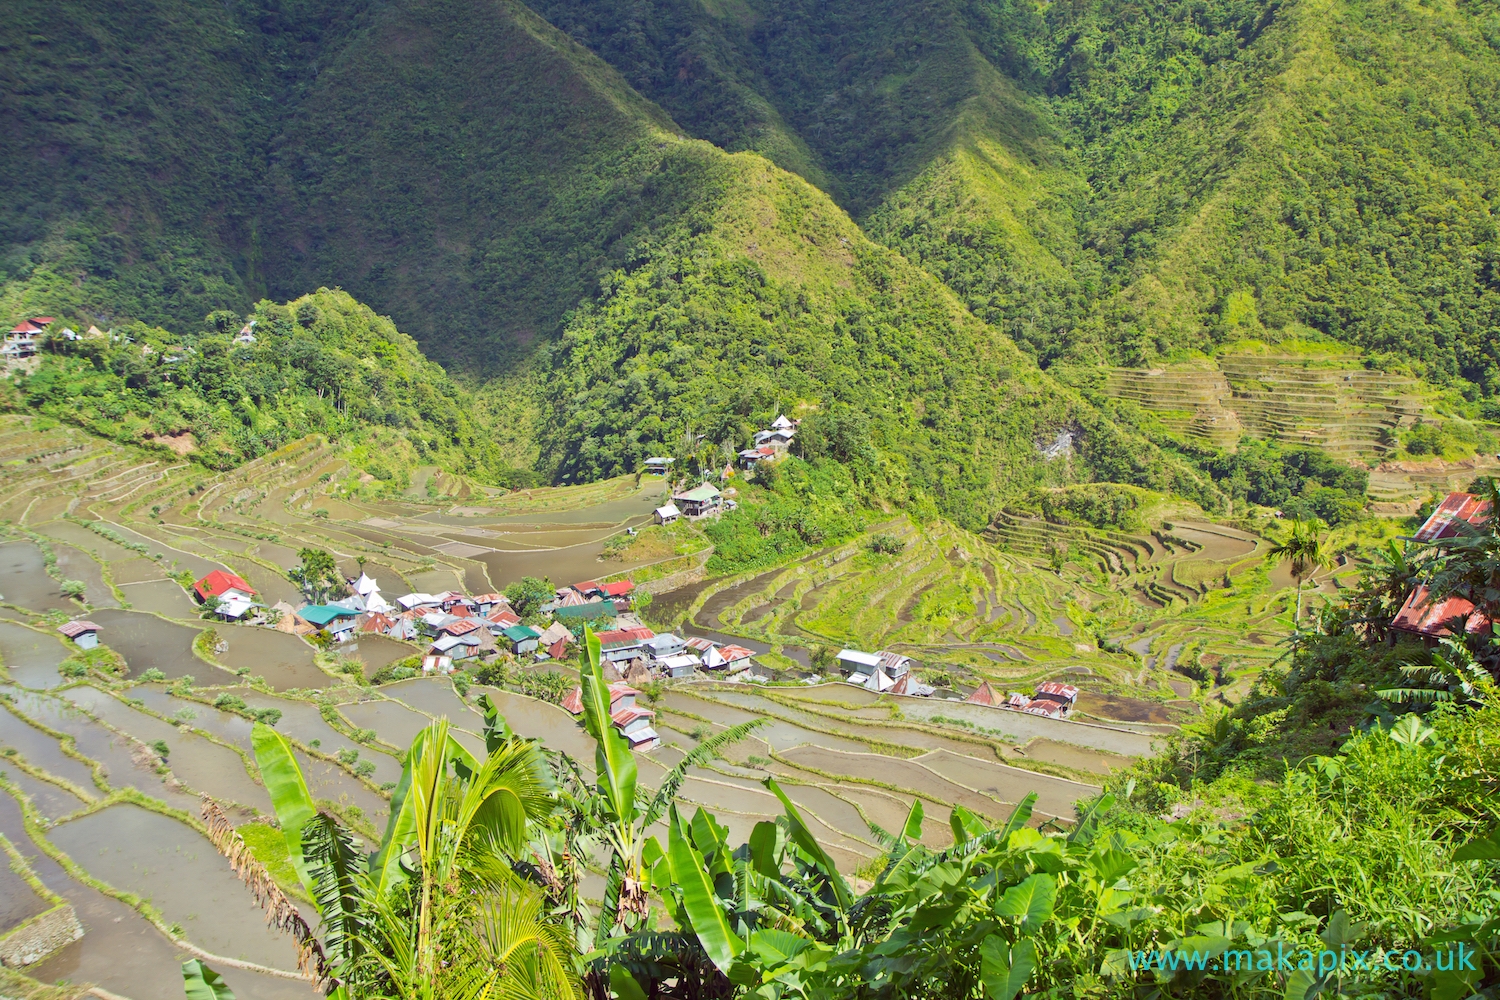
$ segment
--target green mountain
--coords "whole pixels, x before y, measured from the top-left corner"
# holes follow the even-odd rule
[[[1003,0],[932,0],[917,4],[750,0],[729,6],[684,0],[651,4],[539,0],[538,9],[618,66],[630,82],[699,134],[727,148],[756,149],[827,189],[871,234],[943,278],[978,315],[1012,335],[1045,363],[1064,356],[1128,363],[1238,338],[1324,335],[1419,362],[1435,378],[1463,377],[1488,394],[1496,390],[1500,294],[1493,179],[1500,150],[1500,15],[1491,3],[1331,2],[1078,3],[1041,5]]]
[[[1102,394],[1083,399],[1036,367],[1089,387],[1099,365],[1164,359],[1244,339],[1340,338],[1472,394],[1500,388],[1500,255],[1493,216],[1500,23],[1492,3],[1207,0],[1193,5],[1001,0],[641,2],[382,0],[335,8],[320,0],[242,0],[201,12],[176,0],[145,0],[101,14],[79,1],[22,0],[0,26],[6,143],[0,153],[0,300],[9,318],[41,312],[194,331],[208,312],[338,286],[379,311],[464,382],[490,386],[467,403],[509,459],[569,482],[617,472],[694,434],[731,447],[780,408],[861,430],[895,499],[921,494],[970,525],[999,497],[1038,483],[1110,478],[1214,499],[1198,472],[1152,448]],[[1039,463],[1038,447],[1071,431],[1074,458]]]

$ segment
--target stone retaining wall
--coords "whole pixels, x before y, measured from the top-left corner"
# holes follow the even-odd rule
[[[83,937],[84,932],[71,905],[63,903],[41,914],[0,938],[0,964],[13,968],[26,966],[38,962],[52,952]]]

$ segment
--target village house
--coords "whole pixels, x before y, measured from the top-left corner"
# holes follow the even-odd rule
[[[1393,641],[1398,634],[1413,637],[1430,646],[1461,632],[1468,635],[1489,635],[1493,630],[1492,618],[1465,597],[1455,595],[1435,601],[1428,586],[1418,584],[1409,595],[1390,625]],[[1413,536],[1416,542],[1431,542],[1483,527],[1492,516],[1489,501],[1474,494],[1456,492],[1448,495],[1431,514]]]
[[[699,665],[699,661],[696,656],[686,653],[680,653],[656,659],[656,664],[666,675],[676,679],[691,676],[695,673]]]
[[[724,660],[724,666],[731,674],[753,667],[752,657],[754,653],[750,649],[736,645],[725,645],[716,648],[715,652]]]
[[[1076,702],[1080,692],[1077,687],[1054,681],[1047,681],[1038,685],[1034,694],[1029,703],[1022,710],[1030,714],[1040,715],[1057,719],[1063,719],[1070,713]]]
[[[348,608],[332,605],[309,605],[297,610],[297,616],[319,629],[327,631],[337,641],[346,641],[352,632],[358,613]]]
[[[76,620],[67,622],[57,627],[58,631],[82,649],[95,649],[98,645],[98,638],[99,626],[89,620]]]
[[[487,593],[471,597],[475,613],[482,617],[487,616],[502,607],[509,608],[509,602],[505,595],[500,593]]]
[[[445,633],[431,643],[430,651],[431,655],[444,655],[456,660],[468,659],[480,654],[481,636],[471,633],[456,635]]]
[[[46,332],[46,327],[54,322],[53,317],[35,317],[29,320],[24,320],[12,328],[7,335],[4,345],[0,349],[0,356],[7,360],[15,360],[36,356],[38,349],[38,340]]]
[[[233,343],[240,345],[247,345],[254,344],[257,339],[253,332],[257,321],[251,320],[244,325],[239,332],[233,339]]]
[[[664,476],[669,472],[671,467],[674,462],[674,458],[656,456],[645,459],[643,464],[646,472],[655,475]]]
[[[707,516],[719,511],[723,502],[722,493],[710,483],[702,483],[700,486],[672,497],[672,503],[680,509],[683,515],[691,519]]]
[[[1004,701],[991,685],[988,680],[984,680],[966,699],[968,703],[1000,708]]]
[[[645,643],[654,637],[654,632],[645,628],[621,629],[602,632],[597,637],[600,643],[601,652],[604,659],[616,663],[633,659],[645,655]]]
[[[690,637],[685,640],[685,647],[699,657],[702,669],[711,670],[723,670],[729,665],[720,652],[718,643],[703,637]]]
[[[646,641],[645,645],[652,657],[659,660],[666,657],[683,653],[687,648],[685,639],[671,633],[660,633]]]
[[[593,601],[578,605],[557,607],[553,612],[555,619],[580,628],[584,623],[609,618],[614,618],[619,611],[613,601]]]
[[[405,610],[430,609],[436,609],[440,607],[440,596],[426,593],[415,592],[398,597],[396,602]]]
[[[633,704],[616,709],[611,716],[611,722],[620,733],[632,750],[644,752],[654,749],[660,744],[660,738],[652,726],[656,712]]]
[[[609,686],[611,715],[622,707],[634,706],[639,692],[625,683],[614,683]],[[581,686],[576,686],[560,703],[561,707],[576,716],[582,715],[583,709]]]
[[[257,592],[240,576],[224,570],[213,570],[195,583],[193,588],[201,603],[211,599],[230,600],[238,597],[249,599],[255,597]]]
[[[483,619],[492,633],[497,634],[505,628],[520,624],[521,620],[520,616],[507,606],[503,606],[496,609]]]
[[[423,674],[451,674],[454,669],[452,657],[444,655],[428,655],[423,657]]]
[[[668,503],[655,509],[653,513],[657,524],[661,525],[665,525],[673,523],[681,517],[681,512],[674,503]]]
[[[533,652],[537,649],[540,632],[526,625],[515,625],[504,629],[501,633],[511,645],[511,651],[517,655]]]
[[[737,454],[744,469],[753,470],[760,462],[770,459],[774,459],[778,453],[775,448],[768,445],[759,445],[755,447],[741,451]]]

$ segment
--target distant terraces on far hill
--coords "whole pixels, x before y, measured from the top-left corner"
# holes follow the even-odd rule
[[[1115,398],[1135,401],[1160,419],[1172,433],[1222,447],[1234,445],[1243,433],[1297,444],[1317,446],[1342,459],[1375,460],[1395,445],[1394,429],[1411,425],[1421,411],[1417,384],[1410,378],[1355,367],[1352,359],[1261,354],[1229,354],[1218,358],[1153,369],[1112,369],[1106,389]]]

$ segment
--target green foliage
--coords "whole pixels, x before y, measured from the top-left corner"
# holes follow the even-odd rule
[[[1280,508],[1287,516],[1307,519],[1317,517],[1333,527],[1362,517],[1369,474],[1311,448],[1288,448],[1275,443],[1247,439],[1233,452],[1222,453],[1202,463],[1222,490],[1235,498],[1266,506]]]
[[[550,579],[524,576],[506,586],[505,595],[515,613],[524,618],[537,613],[541,605],[556,599],[556,591]]]
[[[863,527],[862,491],[853,480],[847,467],[831,461],[804,462],[794,457],[778,462],[776,477],[761,477],[759,488],[741,494],[739,507],[705,526],[704,532],[716,547],[707,567],[714,573],[738,572],[773,564],[817,546],[836,544],[853,536]]]
[[[1143,527],[1139,514],[1145,500],[1141,491],[1114,484],[1094,483],[1028,493],[1022,505],[1039,511],[1047,520],[1064,524],[1086,524],[1096,528],[1110,528],[1126,531],[1138,531]]]
[[[503,480],[508,468],[471,418],[469,399],[390,322],[341,291],[322,290],[283,306],[261,301],[252,313],[256,342],[241,345],[215,330],[171,333],[139,323],[123,324],[110,339],[51,340],[41,366],[17,386],[28,405],[112,438],[140,443],[186,444],[194,458],[220,470],[266,453],[310,432],[367,443],[363,460],[380,481],[394,478],[387,463],[393,453],[416,461],[435,461],[488,480]]]
[[[214,707],[223,710],[240,713],[247,711],[248,707],[244,699],[237,695],[227,692],[217,695],[213,703]]]
[[[553,704],[559,704],[575,685],[574,679],[556,670],[523,671],[511,676],[511,684],[522,693],[534,698]]]
[[[905,542],[899,537],[884,533],[878,533],[871,536],[865,547],[871,552],[878,555],[887,554],[895,554],[905,550]]]

